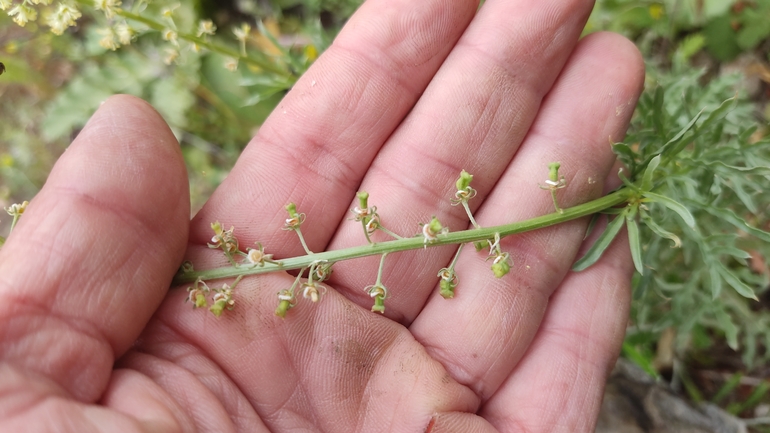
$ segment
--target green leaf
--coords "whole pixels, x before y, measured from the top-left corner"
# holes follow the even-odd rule
[[[695,228],[695,221],[693,216],[685,206],[670,198],[665,196],[650,192],[644,192],[643,195],[650,200],[661,204],[673,211],[679,214],[679,215],[690,228]]]
[[[629,359],[641,368],[651,376],[656,378],[660,377],[653,364],[653,360],[649,357],[644,356],[643,354],[632,345],[626,341],[624,341],[622,347],[622,352],[625,357]]]
[[[725,334],[725,339],[729,347],[734,350],[738,350],[738,329],[728,313],[722,308],[716,308],[715,314],[719,327]]]
[[[683,128],[672,138],[661,147],[659,154],[665,154],[669,152],[684,136],[688,132],[694,127],[697,122],[704,112],[704,110],[700,110],[687,125]]]
[[[719,255],[729,255],[738,259],[750,259],[752,256],[747,252],[741,249],[733,247],[725,246],[717,247],[711,249],[712,253]]]
[[[596,213],[592,215],[585,233],[583,240],[587,239],[591,234],[592,233],[595,226],[601,215],[600,213]]]
[[[653,220],[649,215],[643,214],[642,216],[642,220],[648,228],[649,228],[656,234],[661,237],[669,239],[675,244],[670,247],[677,248],[681,247],[682,243],[680,238],[676,235],[664,229]]]
[[[711,287],[712,300],[716,299],[720,296],[722,288],[722,279],[719,273],[717,264],[713,263],[708,267],[708,270],[710,279]]]
[[[622,227],[626,219],[621,215],[610,222],[605,230],[584,256],[575,263],[572,268],[573,271],[580,271],[584,270],[597,262],[605,250],[607,249]]]
[[[666,112],[664,104],[664,100],[665,94],[663,86],[658,86],[655,90],[653,98],[653,105],[652,116],[653,126],[656,132],[661,136],[665,136],[666,131],[664,125],[663,117]]]
[[[718,391],[714,396],[711,401],[715,404],[719,404],[739,385],[741,380],[745,375],[741,372],[735,372],[728,380]]]
[[[732,211],[728,209],[722,209],[711,206],[702,206],[702,209],[742,230],[755,237],[766,242],[770,242],[770,233],[754,227],[750,226],[747,222]]]
[[[652,189],[653,185],[653,175],[659,164],[660,164],[661,156],[662,155],[658,154],[650,161],[644,172],[642,181],[641,186],[642,191],[648,191]]]
[[[637,221],[633,218],[627,217],[627,226],[630,248],[632,257],[636,270],[640,275],[644,275],[642,259],[642,249]]]
[[[770,167],[764,166],[741,167],[727,164],[721,161],[714,161],[704,164],[710,167],[718,167],[723,169],[722,171],[731,171],[738,172],[741,174],[757,174],[766,176],[770,176]]]
[[[733,272],[728,269],[721,263],[717,263],[716,267],[719,273],[726,282],[735,289],[737,293],[744,297],[758,301],[758,299],[751,288],[742,281]]]
[[[718,122],[730,111],[734,109],[738,101],[737,96],[734,96],[725,100],[715,109],[711,112],[708,116],[698,127],[699,132],[705,129],[709,128],[714,124]]]

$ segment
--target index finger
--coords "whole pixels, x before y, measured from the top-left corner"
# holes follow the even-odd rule
[[[351,19],[331,46],[306,73],[278,106],[243,153],[231,173],[192,222],[191,242],[204,245],[210,237],[209,224],[216,220],[242,230],[239,237],[244,245],[260,241],[281,256],[301,254],[302,249],[293,234],[280,230],[286,217],[284,207],[290,201],[296,202],[299,210],[309,216],[302,230],[312,251],[324,248],[347,209],[364,173],[384,142],[409,111],[474,15],[477,5],[477,0],[425,0],[417,2],[406,0],[370,0],[365,3]]]

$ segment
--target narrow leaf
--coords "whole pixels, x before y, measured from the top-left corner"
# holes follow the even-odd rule
[[[686,133],[692,129],[703,113],[704,111],[702,110],[696,114],[690,122],[671,139],[661,147],[660,154],[664,154],[677,143],[681,140]]]
[[[585,234],[583,240],[587,239],[590,236],[594,229],[597,222],[601,216],[600,212],[593,214],[590,220]]]
[[[572,268],[573,271],[582,271],[597,262],[603,253],[609,246],[619,232],[625,221],[625,217],[619,216],[610,222],[605,230],[584,256],[575,263]]]
[[[720,329],[725,333],[726,341],[729,347],[734,350],[738,350],[738,329],[732,320],[729,314],[728,314],[722,309],[716,309],[715,314]]]
[[[747,252],[741,249],[727,246],[721,247],[716,247],[711,250],[714,253],[720,255],[729,255],[734,257],[738,259],[750,259],[752,256]]]
[[[650,217],[646,215],[642,215],[642,220],[645,224],[650,229],[659,236],[665,238],[669,239],[675,244],[670,247],[677,248],[681,247],[682,243],[680,238],[676,235],[664,229],[659,225]]]
[[[627,218],[627,226],[630,248],[633,261],[636,269],[639,274],[643,276],[642,249],[637,221],[633,218]]]
[[[718,262],[717,266],[719,274],[723,277],[726,282],[731,286],[742,296],[758,301],[758,299],[751,288],[738,278],[733,272],[728,269],[722,264]]]
[[[759,239],[766,242],[770,242],[770,233],[751,226],[742,218],[735,214],[732,210],[716,208],[711,206],[703,206],[702,208],[713,215],[726,221],[738,228]]]
[[[665,196],[650,192],[644,192],[643,195],[648,198],[665,206],[671,210],[679,214],[686,224],[692,228],[695,228],[695,221],[693,216],[685,206],[670,198]]]
[[[641,187],[642,191],[648,191],[652,189],[653,185],[653,176],[654,172],[660,163],[661,157],[660,153],[651,160],[644,172]]]
[[[719,107],[712,111],[708,116],[698,127],[698,131],[709,128],[713,124],[718,121],[722,118],[737,105],[737,98],[738,97],[734,96],[722,102]]]
[[[722,279],[719,273],[716,264],[708,267],[709,276],[710,278],[712,299],[715,300],[720,296],[722,288]]]

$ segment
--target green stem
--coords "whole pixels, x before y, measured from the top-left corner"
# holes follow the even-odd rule
[[[552,189],[551,192],[552,197],[554,206],[556,211],[560,213],[563,213],[563,211],[559,206],[557,200],[556,193],[556,189]]]
[[[369,234],[367,228],[367,223],[365,219],[362,219],[361,221],[364,233],[368,244],[372,244],[374,242],[372,242]]]
[[[395,233],[380,225],[378,225],[378,229],[395,239],[403,239],[403,237]]]
[[[381,257],[377,275],[376,279],[375,286],[382,286],[382,278],[384,266],[384,262],[386,257],[389,253],[383,253]]]
[[[314,254],[309,248],[299,227],[297,227],[294,229],[298,236],[304,249],[308,255],[310,255]]]
[[[20,214],[15,214],[13,217],[9,231],[9,236],[11,232],[12,232],[16,225],[20,217]]]
[[[502,237],[551,226],[593,214],[626,202],[636,192],[630,188],[625,187],[617,191],[595,200],[557,212],[514,223],[498,226],[460,231],[439,235],[437,241],[426,244],[422,236],[377,243],[343,249],[310,254],[281,260],[281,265],[266,263],[263,267],[239,268],[228,267],[177,274],[172,284],[186,284],[194,281],[199,277],[205,280],[228,278],[240,275],[253,275],[308,267],[313,261],[322,260],[334,262],[381,254],[453,244],[459,244],[490,239],[497,233]]]
[[[462,204],[468,216],[470,221],[472,224],[476,229],[480,229],[481,228],[474,218],[468,204],[467,200],[462,200]]]
[[[460,254],[463,248],[466,244],[464,244],[466,243],[460,244],[453,259],[448,268],[451,271],[453,271],[456,264],[460,256]]]

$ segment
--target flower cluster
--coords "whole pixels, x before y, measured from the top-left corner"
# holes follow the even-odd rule
[[[221,287],[212,289],[202,279],[198,278],[195,282],[193,286],[187,288],[188,296],[186,300],[193,303],[193,308],[203,308],[208,307],[210,312],[216,317],[220,317],[225,309],[230,310],[234,308],[235,302],[233,295],[233,291],[243,276],[239,276],[231,286],[225,283]],[[211,295],[212,304],[209,307],[208,298]]]

